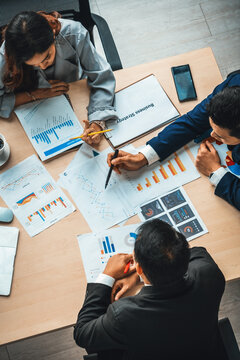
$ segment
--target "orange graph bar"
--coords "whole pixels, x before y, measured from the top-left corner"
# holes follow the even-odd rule
[[[155,182],[155,183],[159,183],[160,181],[155,171],[152,171],[152,172],[154,176],[152,176],[152,177]]]
[[[175,156],[175,160],[179,167],[182,172],[186,171],[186,169],[183,164],[178,155],[176,154],[178,153],[174,153],[176,157]]]
[[[173,176],[178,174],[177,173],[177,172],[171,162],[172,161],[168,161],[169,165],[168,166]]]
[[[151,185],[151,184],[148,178],[145,178],[146,182],[146,187],[150,187]]]
[[[162,175],[165,180],[168,178],[168,175],[165,170],[163,166],[161,164],[159,171],[160,171]]]
[[[39,209],[39,211],[44,218],[46,217],[42,209]]]
[[[143,190],[143,186],[142,188],[141,184],[138,184],[137,188],[139,192],[140,191]]]
[[[101,254],[104,254],[104,252],[105,251],[101,250]]]
[[[30,216],[28,216],[29,221],[31,222],[32,220]]]

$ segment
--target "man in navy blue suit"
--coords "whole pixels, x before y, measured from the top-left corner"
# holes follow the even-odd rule
[[[121,174],[121,168],[129,170],[136,170],[146,165],[150,165],[154,162],[163,160],[190,141],[204,134],[209,130],[212,130],[211,136],[217,140],[228,145],[229,150],[232,151],[232,161],[240,165],[240,76],[239,72],[229,76],[226,80],[216,87],[212,93],[191,111],[184,115],[168,126],[155,137],[148,142],[145,148],[135,155],[120,150],[117,159],[112,160],[113,153],[108,154],[108,162],[109,166],[113,163],[115,172]],[[240,211],[240,181],[238,177],[227,171],[221,165],[220,159],[217,152],[210,142],[206,141],[200,145],[195,165],[200,172],[209,177],[210,182],[215,186],[215,194],[227,201]]]

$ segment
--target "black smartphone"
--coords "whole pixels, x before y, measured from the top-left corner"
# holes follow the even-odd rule
[[[197,99],[197,96],[192,76],[191,72],[190,67],[187,63],[186,65],[183,65],[171,68],[172,73],[175,84],[176,89],[179,101],[181,102],[189,100]]]

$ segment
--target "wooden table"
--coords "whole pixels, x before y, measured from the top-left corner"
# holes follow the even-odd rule
[[[75,323],[78,312],[83,302],[85,292],[86,280],[76,236],[80,233],[90,232],[90,228],[78,210],[31,239],[16,218],[10,226],[17,226],[20,230],[20,234],[15,266],[12,289],[10,297],[0,297],[0,344],[6,343],[70,325]],[[181,113],[188,111],[209,94],[222,79],[210,47],[143,65],[117,71],[115,75],[117,80],[117,90],[122,88],[152,73],[157,77],[167,93]],[[213,194],[213,189],[207,178],[201,178],[184,186],[194,205],[208,228],[209,233],[191,242],[191,246],[198,245],[205,246],[211,254],[223,272],[227,280],[240,277],[240,213],[227,203]],[[0,173],[13,166],[34,153],[34,149],[14,114],[9,120],[0,119],[1,131],[5,136],[11,148],[11,157],[5,167],[1,169]],[[171,66],[190,64],[199,100],[179,104],[170,70]],[[89,95],[85,79],[71,84],[70,94],[75,111],[80,121],[86,118],[86,107]],[[65,169],[76,153],[72,151],[46,163],[45,166],[54,179],[58,180],[58,175]],[[152,137],[154,133],[136,141],[135,145],[139,146]],[[139,218],[135,217],[128,222],[139,222]],[[0,198],[0,206],[5,206],[4,202]],[[106,142],[101,145],[101,149],[107,146]]]

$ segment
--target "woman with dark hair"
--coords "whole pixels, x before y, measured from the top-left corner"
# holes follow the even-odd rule
[[[4,41],[0,49],[0,116],[8,118],[15,107],[32,101],[56,96],[66,93],[69,89],[69,83],[86,77],[91,90],[88,112],[88,119],[85,123],[84,140],[91,144],[100,142],[100,134],[92,137],[86,137],[89,132],[101,130],[105,125],[105,120],[117,118],[113,104],[115,85],[115,79],[109,64],[98,54],[90,41],[89,33],[79,22],[58,18],[61,16],[56,12],[51,13],[26,11],[15,16],[4,30],[3,37]]]

